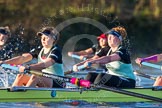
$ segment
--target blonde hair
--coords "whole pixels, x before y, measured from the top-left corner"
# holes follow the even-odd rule
[[[124,27],[118,26],[111,29],[121,34],[122,38],[125,39],[127,35],[126,29]]]

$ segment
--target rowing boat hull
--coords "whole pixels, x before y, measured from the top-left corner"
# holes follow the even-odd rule
[[[122,94],[116,93],[109,91],[102,90],[96,91],[83,91],[82,93],[73,91],[57,91],[56,93],[56,97],[51,97],[51,91],[43,91],[31,90],[15,92],[10,92],[4,89],[3,91],[1,88],[0,93],[0,102],[47,102],[58,101],[75,100],[81,100],[89,102],[139,102],[150,101],[145,99],[135,97]],[[162,98],[162,91],[153,91],[150,89],[145,89],[138,88],[134,89],[128,89],[128,91],[130,91],[138,93],[143,94],[160,98]]]

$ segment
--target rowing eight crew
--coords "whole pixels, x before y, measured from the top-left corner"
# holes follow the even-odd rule
[[[126,38],[127,34],[127,33],[124,27],[118,26],[113,28],[109,31],[104,34],[107,38],[108,44],[110,48],[107,54],[100,57],[94,58],[89,59],[73,66],[73,71],[78,71],[78,66],[84,64],[85,68],[86,67],[90,66],[87,64],[106,64],[106,67],[108,71],[108,73],[99,73],[101,74],[89,72],[86,78],[86,79],[90,81],[91,83],[99,85],[104,85],[113,87],[126,88],[134,88],[136,84],[135,83],[135,75],[134,75],[132,66],[129,53],[128,52],[122,45],[122,41]],[[23,64],[31,60],[35,57],[38,57],[38,63],[29,65],[22,66],[18,67],[20,72],[24,72],[24,70],[37,70],[41,71],[44,70],[45,72],[49,72],[56,75],[64,76],[62,61],[62,58],[61,49],[56,45],[59,38],[59,34],[55,28],[51,27],[46,27],[36,34],[39,36],[41,36],[41,40],[43,48],[42,49],[38,55],[32,52],[26,53],[21,56],[16,57],[0,62],[3,63],[14,64],[18,65]],[[18,74],[12,86],[20,86],[41,87],[63,87],[65,86],[65,82],[57,83],[61,81],[59,81],[48,78],[43,77],[34,75]]]

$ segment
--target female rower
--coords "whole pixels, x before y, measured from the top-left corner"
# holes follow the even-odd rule
[[[75,55],[76,55],[80,56],[80,60],[83,60],[85,58],[95,58],[103,56],[101,55],[106,55],[108,50],[111,48],[108,46],[107,40],[107,36],[105,34],[101,34],[101,35],[97,37],[98,43],[97,45],[93,45],[92,47],[85,50],[80,51],[76,52],[68,52],[68,55],[71,56],[74,54]],[[92,56],[93,55],[95,56]]]
[[[144,62],[151,62],[156,63],[162,61],[162,54],[156,54],[148,57],[142,58],[137,58],[135,61],[137,64],[141,66],[141,63]],[[156,79],[156,80],[153,85],[154,86],[162,86],[162,76],[158,76]]]
[[[108,37],[104,34],[102,34],[98,37],[97,38],[97,39],[99,43],[99,45],[93,45],[93,47],[91,48],[89,48],[85,50],[77,52],[69,52],[68,55],[71,56],[73,54],[81,55],[81,58],[87,57],[87,54],[89,56],[90,55],[94,53],[95,53],[94,56],[88,58],[91,59],[97,59],[98,58],[106,55],[110,48],[108,45],[107,38]],[[105,65],[99,65],[96,67],[95,65],[95,68],[101,68],[105,70],[106,70],[106,69]],[[82,62],[81,62],[75,65],[76,66],[80,65],[86,62],[84,61]],[[99,47],[96,47],[97,46]]]
[[[90,82],[96,84],[109,86],[113,87],[126,88],[130,88],[135,87],[135,76],[133,73],[132,65],[131,63],[130,56],[128,52],[122,45],[122,41],[126,38],[127,34],[125,28],[120,26],[118,26],[113,28],[108,32],[106,34],[108,38],[108,43],[110,47],[110,49],[107,54],[108,55],[95,59],[91,60],[87,60],[84,64],[84,66],[89,66],[89,64],[105,64],[108,71],[106,72],[108,73],[89,73],[86,78],[88,80],[90,80]],[[76,66],[73,67],[75,71],[78,71],[78,66],[74,65]]]
[[[12,49],[10,44],[8,43],[7,43],[11,35],[11,34],[10,30],[8,26],[4,26],[6,27],[0,27],[0,60],[5,60],[11,58],[12,56],[13,49]]]
[[[31,60],[36,57],[38,57],[38,63],[34,64],[27,65],[23,66],[20,66],[19,69],[20,72],[24,72],[26,70],[36,70],[54,74],[57,75],[64,76],[62,60],[62,55],[61,50],[57,44],[57,42],[59,39],[59,34],[55,28],[53,27],[46,27],[41,29],[41,31],[36,34],[41,37],[41,42],[43,47],[39,53],[38,55],[33,52],[27,53],[22,54],[22,56],[15,57],[11,59],[3,61],[2,63],[5,63],[19,65],[27,62]],[[63,87],[64,85],[64,83],[60,81],[38,76],[32,75],[22,74],[18,74],[12,86],[18,86],[43,87]]]

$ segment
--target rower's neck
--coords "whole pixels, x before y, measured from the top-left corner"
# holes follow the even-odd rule
[[[3,48],[3,46],[0,46],[0,50],[4,49]]]
[[[50,51],[52,47],[47,47],[49,48],[44,48],[44,54],[50,53],[48,52]]]
[[[117,51],[119,46],[120,45],[112,47],[111,46],[112,52],[113,52]]]
[[[101,46],[101,48],[105,48],[107,46]]]

